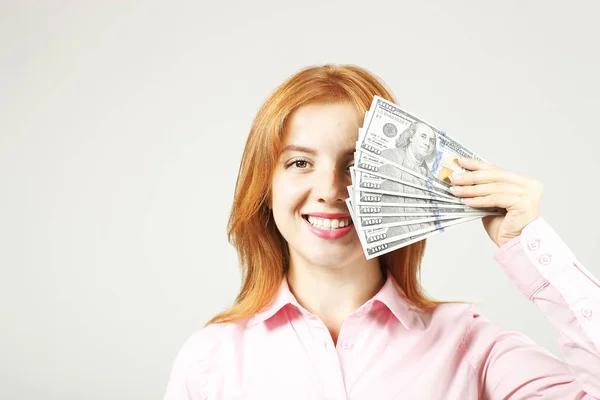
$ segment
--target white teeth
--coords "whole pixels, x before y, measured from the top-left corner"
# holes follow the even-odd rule
[[[322,229],[328,230],[341,228],[349,226],[349,218],[339,219],[329,219],[316,217],[308,215],[307,219],[312,225]]]

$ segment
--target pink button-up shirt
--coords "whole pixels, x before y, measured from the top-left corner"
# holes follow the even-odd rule
[[[378,400],[383,399],[585,399],[600,398],[600,284],[585,269],[549,225],[541,218],[527,225],[520,236],[500,248],[495,258],[526,298],[535,303],[558,331],[563,362],[519,332],[503,330],[480,315],[472,305],[458,304],[441,305],[427,312],[412,307],[390,273],[377,294],[344,320],[335,347],[328,330],[318,317],[310,313],[297,302],[284,279],[279,294],[271,306],[249,319],[235,323],[209,325],[191,336],[176,356],[164,400],[199,399],[259,399],[263,400],[322,399]]]

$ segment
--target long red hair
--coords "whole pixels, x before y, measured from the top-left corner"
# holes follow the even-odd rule
[[[362,116],[369,109],[374,95],[396,102],[391,92],[379,78],[362,68],[350,65],[326,65],[306,68],[295,74],[274,90],[259,110],[254,120],[244,149],[236,185],[228,226],[228,239],[237,250],[241,266],[242,276],[241,288],[233,306],[212,318],[207,324],[233,322],[251,317],[270,304],[277,294],[288,267],[289,255],[287,244],[277,228],[268,205],[270,194],[272,177],[279,154],[286,120],[295,109],[309,103],[319,101],[350,102]],[[419,308],[428,308],[443,303],[429,299],[420,285],[420,267],[425,247],[425,239],[380,257],[381,268],[391,273],[412,303]]]

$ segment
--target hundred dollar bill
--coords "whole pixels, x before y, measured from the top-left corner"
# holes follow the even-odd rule
[[[357,151],[355,154],[355,163],[354,167],[360,170],[404,185],[417,188],[445,197],[457,199],[457,197],[445,188],[441,189],[426,179],[422,178],[406,173],[402,177],[396,168],[387,160],[364,151]]]
[[[459,165],[457,161],[460,157],[483,159],[461,144],[430,124],[403,110],[396,105],[378,96],[374,96],[371,106],[362,127],[363,131],[359,133],[360,149],[374,154],[389,161],[387,165],[380,167],[378,173],[394,175],[403,180],[409,175],[427,180],[437,187],[448,189],[451,185],[449,175],[455,171],[463,172],[467,171]]]
[[[350,170],[354,172],[353,186],[360,189],[364,189],[374,191],[383,191],[389,194],[422,199],[427,200],[435,200],[458,204],[465,204],[460,198],[443,195],[433,192],[428,191],[426,187],[420,186],[416,183],[412,183],[408,181],[394,181],[381,176],[375,175],[368,170],[364,170],[358,167],[351,167]]]
[[[358,188],[357,175],[360,172],[354,171],[354,167],[350,167],[350,170],[352,185],[347,187],[347,190],[349,194],[350,205],[356,204],[356,200],[358,200],[354,197],[356,196],[354,189],[355,187]]]
[[[457,218],[446,221],[440,221],[438,220],[419,224],[415,224],[396,226],[392,226],[384,228],[374,229],[365,231],[365,235],[367,244],[367,249],[376,248],[382,245],[396,242],[413,236],[427,233],[433,231],[447,228],[448,227],[481,218],[481,216],[468,216],[470,217]]]
[[[462,206],[456,205],[451,205],[443,208],[439,207],[430,208],[424,207],[416,207],[410,204],[401,206],[393,205],[366,205],[356,204],[356,210],[358,217],[365,216],[369,217],[380,216],[407,216],[417,214],[421,216],[426,215],[436,216],[437,215],[452,215],[456,218],[467,216],[471,213],[486,215],[496,215],[500,213],[494,211],[489,211],[489,212],[473,209],[459,208]]]
[[[355,230],[359,239],[361,246],[365,252],[365,256],[367,256],[366,250],[366,245],[367,245],[364,231],[359,231],[355,226]],[[349,198],[345,200],[351,217],[353,221],[354,221],[356,217],[354,213],[353,204],[351,198]]]
[[[389,218],[394,220],[392,221],[388,221],[388,217],[366,217],[357,215],[359,222],[356,226],[358,230],[366,232],[390,228],[410,225],[415,227],[414,229],[426,227],[430,226],[438,221],[452,220],[465,217],[464,215],[444,214],[446,215],[438,215],[406,216],[402,216],[402,218],[397,219]],[[410,230],[412,228],[408,226],[406,229]],[[474,216],[476,215],[470,214],[468,216]]]
[[[419,213],[414,212],[410,213],[406,213],[394,215],[378,216],[357,215],[358,220],[353,221],[358,230],[386,229],[403,226],[409,226],[404,230],[413,230],[423,228],[429,228],[438,221],[445,220],[463,218],[481,218],[488,215],[497,215],[493,213],[473,212],[460,213],[446,212],[439,213],[423,212]],[[353,212],[357,213],[356,208]]]
[[[363,188],[356,184],[356,194],[361,195],[368,192],[368,196],[364,196],[357,200],[357,202],[362,201],[383,202],[396,203],[400,202],[413,201],[417,203],[427,203],[418,201],[418,199],[426,200],[435,204],[451,204],[460,205],[471,208],[465,205],[461,200],[457,200],[425,195],[419,196],[408,193],[403,193],[392,191],[369,188]],[[356,171],[357,174],[362,174],[362,171]]]
[[[432,231],[427,233],[413,236],[402,239],[392,242],[378,245],[374,247],[369,248],[364,246],[363,249],[366,259],[371,259],[401,248],[405,247],[409,245],[429,238],[444,232],[448,229],[452,228],[454,226],[447,226],[447,227],[437,230]]]
[[[466,217],[476,217],[480,218],[487,215],[498,215],[504,213],[499,209],[480,209],[468,207],[468,209],[460,208],[441,207],[435,208],[421,208],[415,207],[411,204],[401,207],[396,205],[388,206],[378,206],[368,205],[364,206],[357,204],[360,200],[352,186],[348,186],[347,189],[354,208],[353,212],[356,218],[354,220],[355,228],[361,231],[400,226],[411,225],[408,229],[414,229],[426,227],[437,221],[454,219]],[[462,207],[457,205],[449,205],[447,206]]]
[[[393,249],[377,251],[377,252],[367,248],[367,241],[365,231],[360,231],[355,229],[365,256],[368,259],[381,255],[393,250]],[[419,241],[425,239],[427,236],[433,234],[431,233],[424,235],[416,235],[412,237],[401,240],[402,244],[401,246],[397,246],[396,248],[400,248]],[[351,217],[354,220],[356,217],[353,210],[354,210],[352,201],[349,197],[346,201]]]
[[[362,126],[359,130],[359,139],[356,143],[356,149],[355,158],[359,164],[364,164],[361,167],[381,176],[396,178],[400,176],[402,180],[406,180],[418,182],[421,186],[425,185],[430,191],[437,191],[449,196],[456,197],[449,190],[449,185],[446,183],[439,183],[430,177],[424,176],[410,168],[407,168],[387,158],[381,156],[379,152],[372,150],[366,150],[363,145],[366,129]],[[368,115],[364,121],[367,121]]]
[[[422,200],[395,194],[395,195],[368,190],[364,190],[359,188],[355,192],[355,202],[356,206],[391,206],[404,207],[427,208],[456,208],[468,210],[475,210],[475,208],[462,204],[458,204],[436,200],[424,199],[427,201],[419,201]]]
[[[471,212],[481,216],[499,214],[499,209],[483,209],[468,207],[464,205],[460,199],[453,200],[438,196],[426,191],[416,188],[402,185],[398,187],[396,192],[388,192],[396,195],[409,196],[414,196],[412,201],[416,205],[413,207],[405,206],[402,210],[398,209],[388,209],[386,213],[391,215],[383,216],[376,218],[369,218],[357,209],[355,211],[359,219],[355,222],[358,229],[365,229],[369,228],[395,225],[402,221],[407,221],[406,217],[439,217],[444,216],[449,217],[454,215],[454,218],[460,218],[462,213]],[[359,189],[365,186],[370,187],[387,187],[386,182],[379,177],[374,177],[355,168],[351,169],[352,173],[358,178],[359,183],[358,185]],[[439,207],[433,206],[428,209],[423,206],[432,206],[431,199],[439,200],[454,201],[462,206],[460,207],[444,207],[443,205]],[[376,184],[365,184],[363,177],[369,177],[371,182],[379,182]],[[353,204],[357,205],[360,200],[353,193]],[[374,214],[378,210],[374,210],[370,213]]]
[[[387,195],[380,195],[370,192],[365,193],[355,189],[351,186],[347,186],[347,190],[357,216],[379,216],[385,214],[395,215],[415,212],[433,215],[440,214],[435,210],[441,210],[456,209],[459,213],[463,211],[470,211],[482,213],[482,210],[463,205],[430,201],[421,204],[421,199],[397,196],[388,196],[391,198],[401,199],[405,202],[376,203],[373,201]]]
[[[446,227],[423,234],[418,234],[402,239],[397,240],[393,242],[381,244],[371,248],[368,247],[366,242],[365,231],[356,230],[360,242],[366,259],[371,259],[420,241],[443,232],[450,227]],[[349,211],[353,220],[356,218],[353,212],[353,205],[351,200],[349,197],[346,201]]]

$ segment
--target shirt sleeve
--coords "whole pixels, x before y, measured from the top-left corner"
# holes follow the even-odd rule
[[[164,395],[163,400],[205,400],[212,398],[211,386],[213,382],[211,378],[215,368],[214,361],[214,353],[218,350],[220,334],[218,324],[213,324],[200,330],[187,339],[179,351],[174,360],[172,369]]]
[[[495,258],[524,296],[535,305],[558,331],[560,351],[565,361],[557,358],[550,352],[531,341],[528,337],[517,332],[507,332],[493,326],[476,314],[466,340],[471,344],[469,354],[484,398],[503,399],[545,398],[554,399],[600,399],[600,283],[586,270],[556,233],[541,217],[524,227],[522,234],[500,248]]]

